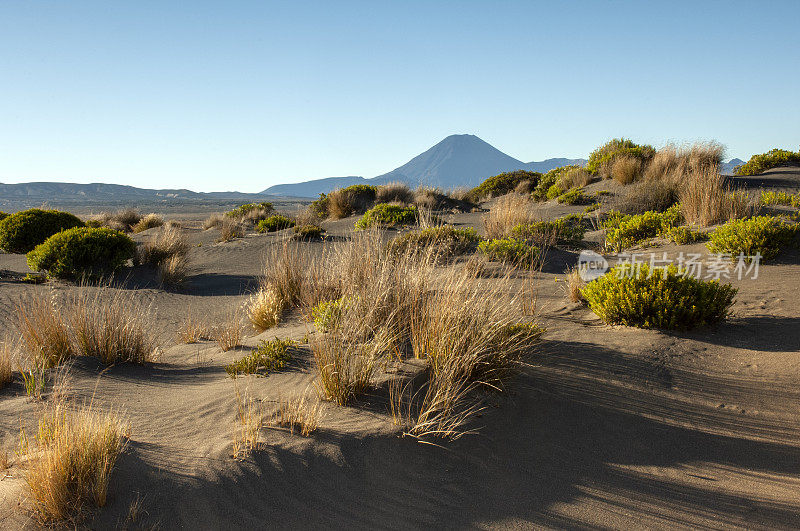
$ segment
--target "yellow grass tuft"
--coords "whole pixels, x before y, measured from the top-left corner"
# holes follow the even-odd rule
[[[286,305],[286,301],[282,299],[277,289],[272,286],[268,286],[261,289],[256,293],[251,296],[245,305],[245,310],[250,321],[253,326],[258,333],[262,332],[277,325],[280,320],[283,311]]]
[[[681,212],[688,223],[704,226],[708,226],[734,219],[746,217],[752,213],[752,203],[745,192],[734,190],[725,185],[725,181],[716,168],[690,172],[679,192],[681,207]]]
[[[613,179],[624,185],[629,184],[635,181],[640,177],[642,170],[642,163],[638,158],[625,156],[615,158],[611,168],[611,175]]]
[[[278,405],[269,421],[269,425],[287,427],[292,435],[297,431],[301,436],[306,437],[310,436],[319,426],[321,415],[322,407],[318,400],[312,400],[307,394],[289,399],[283,399],[278,402]]]
[[[240,344],[242,329],[238,312],[233,312],[229,317],[227,322],[213,328],[212,333],[213,339],[219,345],[224,353],[235,348]]]
[[[155,213],[151,213],[144,216],[132,227],[132,232],[137,233],[142,232],[151,228],[159,227],[164,225],[164,221],[162,217]]]
[[[55,366],[74,355],[73,342],[67,322],[63,319],[63,313],[69,310],[60,305],[55,293],[47,293],[36,292],[27,294],[20,299],[15,306],[16,324],[20,336],[22,353],[34,367],[44,369]]]
[[[261,428],[263,425],[263,409],[261,401],[250,397],[247,389],[242,393],[237,385],[235,388],[237,411],[236,422],[234,430],[232,451],[234,459],[240,459],[246,457],[250,452],[260,448],[259,436]]]
[[[511,193],[498,198],[493,206],[483,219],[484,228],[486,233],[486,237],[492,239],[506,237],[514,226],[523,223],[529,223],[535,221],[535,203],[531,200],[529,196]]]

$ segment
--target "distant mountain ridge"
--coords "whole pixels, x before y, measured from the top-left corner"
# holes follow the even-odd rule
[[[582,165],[586,163],[585,159],[554,158],[543,161],[525,163],[506,154],[474,135],[450,135],[429,149],[392,171],[369,179],[355,176],[326,178],[298,183],[277,185],[266,189],[261,193],[272,195],[289,195],[303,197],[315,197],[321,193],[327,193],[335,189],[356,184],[366,184],[379,185],[397,181],[405,183],[413,187],[420,185],[434,186],[444,189],[450,189],[460,187],[474,187],[490,176],[509,171],[522,170],[545,172],[560,166],[572,164]]]

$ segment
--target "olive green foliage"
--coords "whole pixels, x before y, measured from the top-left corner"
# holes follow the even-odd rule
[[[252,212],[257,211],[263,211],[266,213],[272,212],[274,209],[272,203],[268,202],[263,202],[259,203],[252,203],[244,204],[232,210],[225,213],[226,216],[237,219],[242,219]]]
[[[532,186],[536,186],[542,176],[540,172],[533,172],[521,170],[503,173],[490,177],[474,188],[468,194],[468,199],[474,201],[478,201],[489,198],[501,196],[512,192],[522,181],[530,181]]]
[[[333,330],[337,327],[341,319],[343,309],[345,305],[345,298],[344,297],[331,301],[322,301],[312,308],[312,318],[318,330],[325,332]]]
[[[591,222],[583,216],[577,215],[571,215],[556,220],[525,223],[514,226],[511,231],[511,236],[517,240],[521,240],[541,246],[555,245],[557,243],[573,243],[581,241]]]
[[[800,151],[795,152],[781,149],[773,149],[766,153],[754,155],[750,158],[748,162],[736,168],[735,173],[741,176],[750,176],[759,174],[772,168],[790,165],[800,165]]]
[[[778,255],[781,249],[790,244],[798,233],[798,225],[785,222],[778,217],[768,216],[760,216],[747,219],[732,220],[714,230],[710,235],[710,240],[707,245],[708,249],[714,253],[730,254],[736,256],[742,254],[746,256],[755,256],[758,252],[764,259],[771,259]]]
[[[408,252],[430,248],[439,256],[449,257],[468,253],[475,250],[481,239],[473,227],[462,229],[455,228],[450,224],[425,229],[412,231],[396,238],[391,243],[391,250],[398,252]]]
[[[284,229],[293,227],[297,224],[291,219],[281,215],[273,215],[265,219],[259,221],[257,227],[257,231],[262,233],[267,232],[273,232]]]
[[[588,213],[593,212],[599,209],[602,205],[601,203],[597,202],[596,202],[589,205],[585,208],[584,209],[584,213]]]
[[[587,164],[586,169],[593,174],[597,174],[603,167],[608,167],[617,158],[623,156],[629,156],[637,159],[643,163],[649,162],[655,154],[655,148],[649,145],[643,145],[637,144],[628,139],[622,138],[614,139],[599,147],[591,153]]]
[[[225,366],[225,370],[231,378],[235,378],[241,374],[255,374],[265,376],[272,372],[276,372],[285,368],[292,359],[289,349],[297,345],[295,341],[288,339],[284,340],[276,339],[269,341],[261,340],[259,346],[248,355]]]
[[[319,218],[324,219],[328,217],[328,210],[329,200],[327,194],[321,193],[318,199],[313,201],[309,205],[309,210]]]
[[[95,277],[114,272],[125,264],[128,260],[133,258],[136,250],[136,244],[130,237],[121,232],[105,228],[77,227],[55,234],[27,254],[27,261],[30,268],[35,271],[45,271],[51,276],[59,278],[71,278],[84,276]]]
[[[71,213],[54,210],[28,209],[8,216],[0,221],[0,248],[10,253],[27,253],[56,233],[63,230],[84,226],[83,222]]]
[[[317,225],[309,224],[299,226],[295,226],[293,230],[295,239],[305,240],[309,240],[320,239],[326,231],[325,229]]]
[[[479,250],[484,254],[489,261],[497,261],[511,264],[520,267],[530,267],[534,264],[538,254],[538,248],[524,240],[513,238],[505,238],[501,239],[494,239],[480,242],[478,246]]]
[[[674,206],[664,212],[649,211],[638,215],[627,215],[615,213],[606,220],[604,224],[608,229],[605,241],[606,245],[618,252],[658,236],[663,236],[673,227],[681,225],[683,218],[678,207]]]
[[[415,224],[419,218],[419,214],[418,210],[415,206],[405,207],[385,203],[381,203],[366,212],[355,224],[356,230],[363,230],[372,227],[392,227]]]
[[[563,204],[574,205],[581,205],[588,204],[592,202],[590,198],[584,194],[583,190],[579,188],[575,188],[568,191],[557,198],[558,202]]]
[[[546,198],[549,200],[555,199],[564,194],[564,190],[560,184],[554,184],[548,188],[546,192]]]
[[[642,328],[675,329],[681,330],[714,324],[726,318],[738,289],[726,284],[721,284],[717,281],[704,281],[685,274],[686,272],[672,265],[667,268],[656,268],[652,270],[647,264],[627,265],[612,268],[607,274],[583,287],[582,293],[593,312],[608,324],[633,326]]]
[[[761,205],[775,205],[790,206],[796,208],[800,208],[800,193],[792,195],[785,192],[765,191],[761,191]]]
[[[552,187],[559,183],[559,178],[566,173],[572,170],[579,169],[579,166],[575,165],[569,165],[552,169],[543,175],[542,176],[532,194],[532,197],[537,200],[553,199],[565,192],[560,184],[555,188]],[[551,198],[548,193],[552,188],[554,191]],[[555,190],[559,190],[559,192],[555,194]]]
[[[9,216],[9,214],[3,211],[0,211],[0,221],[1,221],[7,217]]]
[[[679,245],[683,245],[707,240],[708,238],[706,234],[702,232],[693,230],[689,227],[685,226],[673,226],[665,232],[665,237]]]

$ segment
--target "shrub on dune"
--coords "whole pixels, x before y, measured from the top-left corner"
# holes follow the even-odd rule
[[[268,218],[259,221],[257,227],[258,232],[264,233],[265,232],[274,232],[288,228],[294,227],[297,224],[291,219],[281,215],[273,215]]]
[[[538,248],[523,240],[512,238],[506,238],[502,239],[494,239],[480,242],[478,248],[486,257],[490,261],[496,261],[506,263],[518,267],[532,267],[539,254]]]
[[[448,224],[410,232],[398,237],[391,242],[392,251],[402,253],[419,251],[423,252],[429,249],[438,256],[445,258],[472,252],[476,249],[480,238],[474,228],[458,229]]]
[[[274,209],[272,204],[268,202],[263,202],[259,203],[250,203],[241,205],[225,213],[225,217],[229,218],[240,223],[247,222],[254,224],[258,223],[260,220],[265,219],[270,216]]]
[[[33,271],[45,271],[51,276],[59,278],[96,277],[112,274],[135,256],[136,246],[131,238],[120,232],[105,228],[77,227],[55,234],[27,254],[27,263]]]
[[[295,226],[293,230],[293,238],[297,240],[306,241],[318,240],[322,238],[326,231],[326,230],[318,225],[310,224],[301,225]]]
[[[773,149],[766,153],[754,155],[744,164],[735,169],[736,175],[745,176],[757,175],[775,167],[788,166],[796,166],[800,165],[800,151],[795,152],[781,149]]]
[[[132,228],[132,232],[137,233],[142,232],[151,228],[159,227],[165,224],[162,217],[154,213],[143,216]]]
[[[414,225],[419,219],[419,211],[415,206],[405,207],[385,203],[379,204],[366,212],[355,224],[356,230],[362,230],[374,227],[383,228],[396,227],[406,225]]]
[[[778,255],[781,249],[789,245],[800,231],[800,225],[787,223],[776,217],[766,216],[759,216],[748,219],[733,220],[719,227],[710,234],[707,246],[711,252],[729,254],[735,256],[742,254],[746,256],[753,256],[759,253],[764,259],[771,259]]]
[[[53,210],[30,209],[7,216],[0,223],[0,248],[10,253],[27,253],[58,232],[78,227],[83,227],[84,223],[78,218],[70,213]]]
[[[625,157],[631,158],[636,160],[643,165],[648,163],[655,156],[655,149],[649,145],[643,145],[637,144],[628,139],[622,138],[618,138],[610,141],[596,149],[591,153],[587,164],[586,169],[593,174],[599,174],[603,177],[611,177],[613,165],[617,159]]]
[[[395,182],[382,185],[377,187],[375,199],[376,203],[391,203],[410,204],[414,199],[414,194],[406,183],[399,182]]]
[[[582,173],[575,173],[578,177],[587,172],[575,164],[552,169],[540,177],[532,193],[533,198],[540,201],[548,198],[548,191],[556,185],[561,192],[548,199],[552,199],[562,194],[565,189],[566,183],[562,182],[562,178],[569,173],[581,171]],[[569,182],[577,184],[579,177],[574,178],[570,177]]]
[[[338,219],[350,216],[354,214],[364,212],[375,204],[378,189],[375,186],[360,184],[340,189],[335,190],[327,194],[327,216]]]
[[[265,376],[272,372],[280,371],[285,368],[291,359],[290,348],[297,344],[292,340],[283,340],[277,339],[270,341],[262,340],[257,347],[248,355],[233,362],[225,367],[226,371],[231,378],[235,378],[241,374],[256,374]]]
[[[503,173],[488,178],[479,185],[471,190],[468,195],[469,199],[475,202],[504,195],[513,191],[521,182],[528,181],[532,187],[536,186],[542,176],[542,173],[520,170]]]
[[[558,197],[557,200],[560,203],[570,205],[580,205],[589,204],[593,201],[589,197],[585,195],[582,189],[578,188],[574,188]]]
[[[652,271],[647,264],[639,264],[635,267],[625,265],[614,268],[602,277],[588,284],[582,292],[590,307],[604,322],[644,328],[671,329],[687,329],[714,324],[724,319],[733,304],[737,289],[731,286],[714,281],[703,281],[684,274],[676,266]]]
[[[679,225],[682,221],[681,211],[675,206],[662,213],[649,211],[640,215],[615,217],[605,223],[608,230],[605,240],[605,244],[617,252],[646,241],[651,238],[664,235],[673,227]]]

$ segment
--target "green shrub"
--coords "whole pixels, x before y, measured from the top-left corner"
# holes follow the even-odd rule
[[[56,233],[63,230],[84,226],[83,222],[71,213],[53,210],[29,209],[5,217],[0,223],[0,248],[10,253],[27,253]]]
[[[602,168],[609,168],[616,158],[624,156],[628,156],[637,159],[644,164],[650,161],[655,154],[655,149],[649,145],[643,145],[637,144],[630,140],[623,138],[613,139],[595,150],[591,153],[587,164],[586,169],[593,174],[598,174]]]
[[[262,233],[267,232],[273,232],[293,227],[297,224],[293,220],[281,215],[273,215],[258,222],[257,231]]]
[[[345,305],[345,298],[340,298],[332,301],[322,301],[312,308],[312,318],[315,324],[316,328],[322,332],[327,332],[336,328],[341,318],[342,312]]]
[[[584,287],[582,293],[593,312],[608,324],[633,326],[643,328],[672,329],[687,329],[716,323],[726,318],[733,303],[738,289],[726,284],[721,284],[717,281],[705,281],[686,275],[674,265],[654,271],[646,264],[628,265],[614,267],[608,273]]]
[[[761,205],[774,205],[791,206],[796,208],[800,208],[800,193],[793,195],[785,192],[763,191],[761,193]]]
[[[95,277],[114,272],[135,256],[136,244],[130,237],[121,232],[105,228],[76,227],[55,234],[27,254],[27,261],[30,268],[35,271],[45,271],[51,276],[59,278],[70,278],[84,276]]]
[[[595,211],[599,209],[602,205],[601,203],[597,202],[596,202],[589,205],[585,208],[584,209],[584,213],[590,213]]]
[[[564,193],[564,189],[562,188],[560,184],[554,184],[548,188],[546,194],[546,198],[549,200],[555,199],[560,196]]]
[[[325,229],[317,225],[309,224],[299,226],[295,226],[293,230],[295,239],[304,240],[309,240],[320,239],[325,232]]]
[[[591,201],[584,193],[582,189],[578,188],[575,188],[568,191],[557,198],[558,202],[563,204],[574,205],[581,205],[590,203]]]
[[[507,172],[490,177],[474,188],[468,193],[467,198],[473,201],[478,201],[489,198],[505,195],[513,191],[521,182],[530,181],[532,186],[536,186],[542,176],[542,173],[518,170],[517,171]]]
[[[514,238],[505,238],[503,239],[494,239],[480,242],[478,246],[479,250],[484,254],[489,261],[498,261],[522,267],[531,267],[534,263],[538,255],[538,248],[525,241]]]
[[[392,227],[415,224],[419,218],[419,212],[415,206],[405,207],[385,203],[381,203],[366,212],[355,224],[356,230],[363,230],[372,227]]]
[[[675,226],[667,230],[664,234],[666,238],[679,245],[683,245],[707,240],[707,235],[704,233],[699,231],[695,231],[686,226]]]
[[[773,149],[766,153],[754,155],[750,158],[748,162],[740,166],[735,169],[735,174],[742,176],[748,176],[757,175],[772,168],[789,165],[800,165],[800,151],[796,152],[779,149]]]
[[[313,214],[322,219],[328,218],[328,207],[329,201],[328,197],[325,193],[321,193],[318,199],[313,201],[309,205],[309,209]]]
[[[0,211],[0,221],[1,221],[10,215],[3,211]]]
[[[665,235],[669,230],[682,222],[682,217],[677,207],[673,207],[662,213],[649,211],[639,215],[626,215],[615,212],[604,223],[608,230],[605,241],[606,245],[618,252],[652,238]]]
[[[581,241],[589,225],[589,220],[582,216],[571,215],[551,221],[544,221],[518,224],[511,229],[511,236],[515,239],[533,243],[539,246],[549,246],[558,243],[572,243]]]
[[[265,376],[272,372],[280,371],[285,368],[291,359],[289,348],[296,346],[296,342],[289,339],[285,340],[277,339],[269,341],[261,340],[258,347],[248,355],[225,366],[225,370],[231,378],[235,378],[240,374],[256,374]]]
[[[570,171],[580,169],[580,167],[576,165],[569,165],[552,169],[543,175],[540,179],[535,189],[532,194],[533,198],[537,200],[543,200],[548,197],[548,192],[553,185],[558,184],[562,176]],[[548,199],[552,199],[563,193],[563,189],[560,193]],[[558,189],[562,189],[561,185],[559,185]]]
[[[439,256],[448,257],[469,253],[475,250],[480,238],[474,228],[458,229],[450,225],[443,225],[420,230],[412,231],[396,238],[390,243],[392,251],[405,252],[432,247]]]
[[[274,209],[272,203],[268,202],[262,202],[260,203],[250,203],[241,205],[225,213],[225,216],[232,218],[241,220],[255,213],[265,216],[272,212]]]
[[[758,252],[764,259],[771,259],[778,255],[781,249],[791,243],[798,231],[798,225],[786,223],[777,217],[767,216],[759,216],[747,219],[732,220],[714,230],[710,235],[707,247],[711,252],[724,254],[754,256]]]

